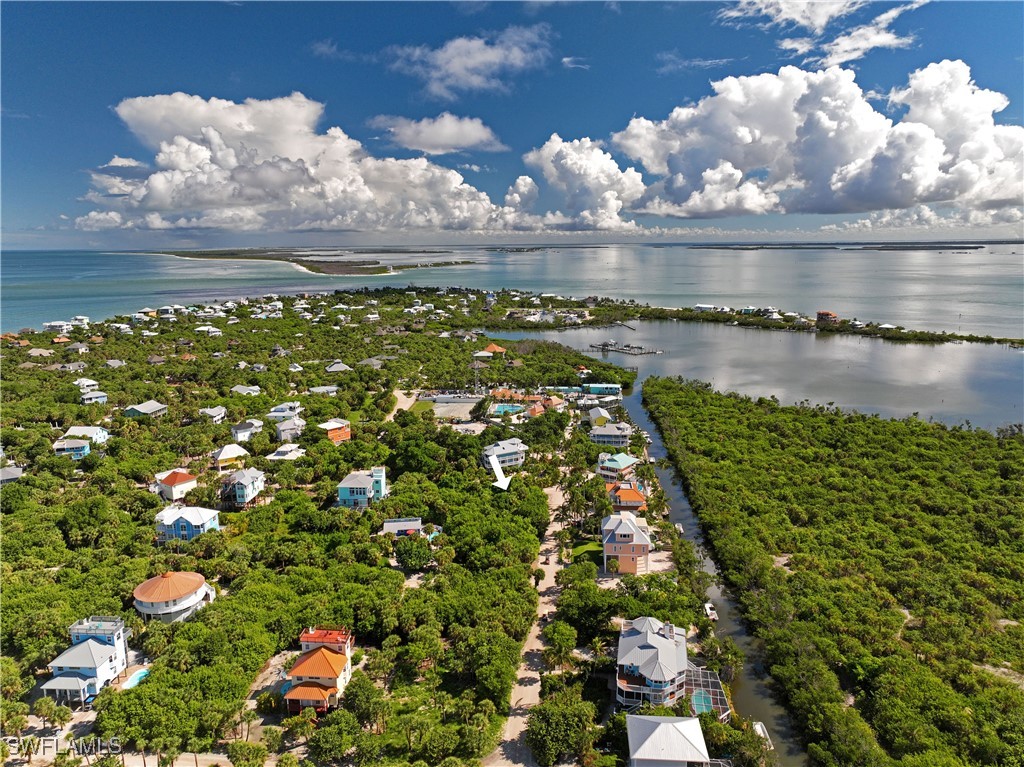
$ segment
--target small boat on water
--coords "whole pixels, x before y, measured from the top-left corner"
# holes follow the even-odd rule
[[[684,535],[684,528],[682,524],[680,523],[675,523],[674,525],[675,529],[680,535]]]
[[[774,750],[774,746],[769,735],[766,727],[763,722],[755,721],[752,726],[755,733],[761,737],[766,742],[768,750]]]
[[[712,602],[708,602],[704,604],[704,610],[706,615],[709,620],[713,621],[717,621],[719,618],[715,607]]]

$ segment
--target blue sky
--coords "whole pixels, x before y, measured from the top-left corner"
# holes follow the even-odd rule
[[[1017,2],[798,3],[791,0],[748,0],[730,3],[2,3],[2,230],[4,247],[204,247],[269,244],[659,239],[706,241],[1019,237],[1022,233],[1024,4]]]

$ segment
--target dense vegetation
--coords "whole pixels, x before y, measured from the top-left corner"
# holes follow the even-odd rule
[[[766,661],[780,694],[804,732],[814,765],[1024,766],[1024,453],[1024,438],[1016,427],[998,434],[921,422],[914,418],[887,420],[817,407],[780,407],[777,401],[717,393],[701,382],[650,378],[644,384],[644,400],[660,430],[723,573],[763,647]]]
[[[469,364],[488,338],[448,337],[446,324],[401,312],[414,301],[401,290],[310,298],[311,321],[286,298],[281,317],[256,318],[248,305],[227,310],[227,318],[179,315],[174,322],[147,320],[130,337],[101,322],[70,335],[91,348],[82,356],[51,342],[52,334],[25,335],[30,344],[3,350],[2,439],[5,457],[26,469],[0,496],[3,519],[3,696],[0,714],[6,732],[24,727],[24,695],[47,662],[68,646],[67,626],[91,614],[121,615],[133,630],[132,645],[155,660],[147,680],[128,692],[103,691],[97,700],[96,733],[165,754],[206,750],[248,728],[244,702],[258,673],[277,652],[297,653],[298,634],[308,624],[350,626],[365,661],[346,694],[344,707],[315,729],[300,715],[264,731],[264,744],[273,751],[303,741],[319,763],[348,760],[363,764],[473,760],[490,749],[507,708],[522,645],[537,610],[532,567],[549,514],[542,487],[554,468],[538,451],[505,493],[492,489],[493,476],[479,463],[482,446],[512,434],[507,425],[492,425],[480,436],[463,436],[436,423],[432,413],[403,412],[387,422],[398,389],[464,387],[475,379]],[[295,462],[265,460],[277,445],[271,422],[247,443],[248,465],[266,472],[270,502],[220,516],[223,530],[162,547],[154,542],[154,515],[167,504],[148,490],[154,474],[181,465],[200,478],[185,502],[216,507],[219,481],[207,454],[231,441],[230,424],[264,415],[284,400],[300,400],[308,427],[297,441],[307,454]],[[478,372],[481,385],[578,384],[577,366],[585,363],[600,380],[630,383],[634,375],[547,342],[502,342],[508,350]],[[132,589],[147,578],[173,568],[201,571],[220,591],[217,600],[185,624],[143,623],[132,608]],[[386,465],[392,494],[363,513],[333,507],[336,485],[349,471]],[[52,444],[71,425],[107,427],[112,438],[79,462],[53,454]],[[416,516],[444,531],[430,543],[375,535],[385,518]],[[553,413],[533,420],[518,435],[542,450],[559,447],[567,417]],[[315,425],[337,416],[352,421],[353,439],[335,447]],[[121,409],[151,398],[170,406],[165,418],[129,420]],[[109,396],[108,404],[82,406],[74,378],[93,377]],[[260,762],[257,745],[240,740],[227,755],[237,764]],[[487,317],[479,294],[459,320],[480,326]],[[197,411],[217,404],[227,407],[228,419],[216,426]],[[230,392],[237,383],[261,387],[257,397]],[[308,394],[310,386],[337,385],[337,396]],[[79,360],[88,366],[82,373],[50,368]],[[338,358],[354,370],[331,374],[324,368]],[[194,332],[208,323],[225,331],[219,338]],[[431,297],[443,308],[467,294]],[[279,701],[264,696],[260,710],[275,713]],[[50,358],[29,357],[29,348],[56,350]],[[375,325],[358,321],[372,310],[385,318]],[[116,370],[102,365],[109,358],[127,363]],[[423,582],[406,583],[418,571]]]

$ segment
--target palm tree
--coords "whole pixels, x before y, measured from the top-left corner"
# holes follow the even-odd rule
[[[194,754],[195,767],[199,767],[198,758],[198,752],[205,751],[209,744],[207,740],[196,736],[193,736],[188,739],[186,747],[188,751]]]
[[[52,720],[54,712],[56,708],[55,700],[45,695],[36,700],[33,706],[33,713],[42,720],[43,728],[46,729],[50,720]]]
[[[32,764],[32,759],[39,748],[40,742],[38,737],[34,736],[28,736],[21,739],[18,747],[19,755],[24,756],[28,764]]]
[[[143,762],[143,767],[146,767],[146,749],[148,742],[145,738],[140,736],[135,738],[136,747],[139,749]]]
[[[259,714],[253,709],[247,708],[241,712],[240,721],[245,725],[245,740],[248,741],[252,722],[259,718]]]
[[[590,648],[592,651],[595,658],[602,656],[607,649],[607,643],[601,636],[595,636],[590,643]]]
[[[52,723],[56,725],[58,729],[62,729],[71,721],[73,714],[70,708],[64,705],[57,705],[53,710],[50,717]]]

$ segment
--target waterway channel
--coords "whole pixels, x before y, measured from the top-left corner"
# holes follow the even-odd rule
[[[752,396],[776,396],[785,405],[805,400],[897,418],[914,413],[954,425],[966,423],[994,430],[1001,425],[1020,421],[1024,403],[1024,369],[1021,351],[993,345],[965,344],[923,345],[894,343],[863,337],[821,337],[808,333],[785,333],[702,323],[676,322],[640,322],[632,332],[623,328],[587,328],[569,331],[509,332],[491,334],[506,339],[540,338],[560,342],[595,357],[638,369],[638,381],[622,402],[633,422],[651,435],[650,456],[657,460],[668,456],[660,437],[641,402],[642,382],[648,375],[683,376],[712,382],[719,390],[733,390]],[[765,723],[781,767],[805,767],[807,754],[785,709],[774,699],[755,639],[748,634],[738,607],[728,591],[716,584],[708,591],[719,615],[715,634],[732,638],[745,655],[745,664],[731,685],[735,709],[741,716]],[[710,558],[697,521],[674,470],[658,468],[657,474],[669,500],[671,522],[683,525],[684,537],[700,547],[705,570],[717,576],[717,568]],[[665,350],[663,354],[632,356],[591,350],[589,344],[612,340]]]

